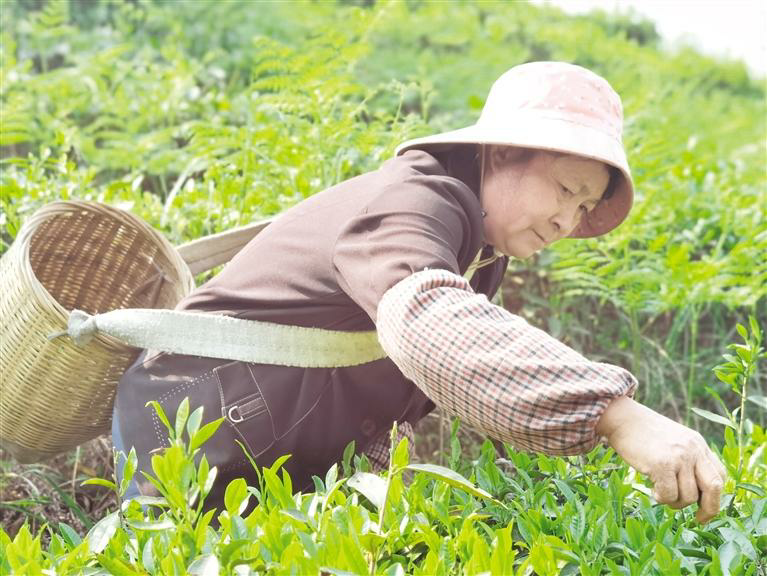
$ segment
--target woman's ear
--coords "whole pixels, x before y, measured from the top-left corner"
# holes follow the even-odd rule
[[[491,170],[496,171],[508,164],[509,147],[492,145],[485,146],[486,161],[491,169]]]
[[[490,166],[493,170],[497,170],[508,167],[514,164],[530,160],[535,152],[534,150],[510,146],[488,145],[486,148],[487,160]]]

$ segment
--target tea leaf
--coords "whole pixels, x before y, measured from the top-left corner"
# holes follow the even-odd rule
[[[213,436],[225,419],[223,417],[206,424],[195,433],[191,440],[189,450],[193,451],[203,445],[209,438]]]
[[[273,469],[273,467],[268,468],[263,468],[262,471],[268,493],[275,498],[280,507],[287,509],[295,507],[292,498],[292,494],[286,488]]]
[[[63,522],[59,522],[58,527],[61,534],[70,550],[76,548],[82,541],[82,539],[72,527],[67,524]]]
[[[751,349],[747,346],[736,344],[735,346],[735,350],[738,356],[744,363],[748,363],[752,361],[752,356]]]
[[[554,483],[564,495],[568,501],[573,501],[577,499],[576,495],[572,490],[567,484],[567,483],[554,477],[553,481]]]
[[[155,574],[155,563],[153,547],[154,539],[153,541],[154,536],[150,536],[146,541],[142,550],[141,557],[141,563],[144,568],[151,574]]]
[[[731,568],[739,562],[741,554],[741,552],[737,544],[732,541],[726,541],[718,548],[719,566],[724,574],[731,574]]]
[[[143,576],[144,573],[135,570],[128,564],[119,558],[100,553],[96,556],[100,565],[107,569],[110,574],[118,574],[128,576]]]
[[[767,396],[757,395],[751,395],[747,396],[747,400],[766,410],[767,410]]]
[[[767,491],[764,487],[751,483],[742,482],[736,484],[736,488],[739,488],[747,490],[755,494],[761,498],[765,498],[767,495]]]
[[[120,495],[123,496],[126,492],[135,474],[137,463],[137,455],[134,447],[132,447],[124,463],[123,475],[120,484]],[[122,454],[114,456],[118,459]]]
[[[129,502],[136,502],[142,506],[146,506],[169,507],[166,499],[162,497],[140,495],[133,498],[129,501],[124,502],[124,504],[129,504]]]
[[[342,467],[344,475],[349,475],[352,471],[351,464],[355,451],[355,441],[353,440],[347,444],[344,450],[342,461]]]
[[[394,450],[392,457],[392,463],[395,468],[401,468],[406,467],[409,461],[409,441],[407,437],[402,437]]]
[[[220,566],[217,557],[213,554],[206,554],[196,558],[187,568],[189,574],[195,576],[217,576],[220,572]]]
[[[736,430],[735,424],[722,416],[700,408],[692,407],[691,410],[700,416],[710,421],[718,423]]]
[[[364,495],[370,502],[374,504],[376,508],[380,513],[383,506],[386,495],[387,485],[385,480],[379,476],[364,472],[358,472],[348,479],[347,483],[350,487]]]
[[[186,424],[189,413],[189,398],[185,397],[181,402],[177,409],[176,413],[175,428],[175,438],[181,439],[183,432],[184,428]]]
[[[406,469],[424,473],[445,482],[450,485],[466,491],[475,496],[490,500],[500,505],[505,507],[505,505],[496,499],[489,493],[475,486],[464,477],[451,469],[432,464],[409,464]]]
[[[198,406],[190,415],[186,426],[188,438],[191,440],[195,435],[199,429],[202,420],[203,412],[203,406]]]
[[[718,379],[723,382],[730,385],[731,387],[737,385],[737,380],[738,372],[734,371],[729,372],[722,369],[715,369],[714,372]]]
[[[324,485],[327,487],[331,487],[336,482],[338,475],[338,468],[337,464],[333,464],[326,473]]]
[[[629,540],[629,542],[634,549],[640,550],[645,545],[647,540],[641,523],[635,517],[628,517],[625,522],[625,526]]]
[[[749,459],[748,465],[748,469],[751,470],[756,469],[757,463],[761,462],[763,457],[764,452],[767,447],[767,445],[762,444],[756,448]]]
[[[306,524],[311,524],[311,520],[306,514],[301,511],[294,508],[288,509],[280,509],[280,513]]]
[[[249,496],[246,481],[242,478],[236,478],[229,483],[225,491],[224,499],[225,507],[231,517],[238,516],[246,508]]]
[[[118,528],[120,520],[117,512],[112,512],[103,518],[93,526],[86,536],[88,543],[88,549],[91,554],[97,554],[103,551],[106,547]]]
[[[710,560],[710,555],[704,551],[695,548],[683,547],[680,546],[678,549],[684,556],[691,557],[699,558],[707,560]]]
[[[166,518],[159,521],[142,521],[127,519],[125,520],[126,524],[138,530],[149,531],[154,531],[167,530],[175,527],[175,522],[170,518]]]
[[[658,565],[662,572],[668,572],[672,567],[673,559],[669,550],[660,542],[656,542],[655,549],[655,553],[656,561]]]
[[[168,431],[169,436],[172,440],[175,439],[175,431],[167,418],[161,405],[156,401],[153,400],[146,403],[146,407],[152,406],[156,413],[158,417],[165,426]]]
[[[99,478],[89,478],[82,482],[81,485],[97,485],[105,487],[116,491],[117,487],[114,482],[105,479]]]

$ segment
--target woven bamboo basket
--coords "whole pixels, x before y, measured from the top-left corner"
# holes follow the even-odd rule
[[[26,222],[12,246],[0,261],[0,445],[21,462],[34,462],[70,449],[107,431],[110,425],[117,382],[140,351],[101,333],[84,347],[77,346],[70,338],[49,338],[65,330],[70,310],[79,309],[94,314],[121,308],[172,308],[195,287],[193,276],[181,255],[163,236],[135,216],[105,205],[76,201],[59,201],[43,207]]]

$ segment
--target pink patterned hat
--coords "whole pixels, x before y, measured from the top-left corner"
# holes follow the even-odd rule
[[[408,141],[400,145],[396,151],[397,156],[409,149],[443,148],[455,144],[467,143],[505,145],[561,152],[597,160],[617,168],[621,173],[613,184],[613,194],[607,199],[603,199],[569,236],[578,238],[599,236],[617,227],[628,216],[633,200],[633,186],[629,167],[622,142],[622,106],[620,98],[605,79],[585,68],[564,62],[531,62],[511,68],[494,83],[477,123],[469,127]]]

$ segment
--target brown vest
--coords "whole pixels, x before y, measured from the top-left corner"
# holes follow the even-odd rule
[[[289,209],[244,248],[221,273],[182,301],[177,309],[201,311],[292,325],[349,331],[375,330],[377,305],[386,290],[410,274],[428,268],[440,268],[463,274],[482,245],[482,222],[476,190],[476,164],[471,156],[455,166],[415,149],[385,162],[379,170],[358,176],[319,193]],[[219,478],[211,503],[221,498],[227,482],[236,477],[256,478],[236,439],[243,443],[259,465],[269,465],[282,454],[293,454],[285,465],[296,491],[312,487],[311,475],[323,476],[329,466],[340,459],[345,445],[354,439],[359,453],[378,436],[389,431],[394,421],[417,422],[435,406],[388,358],[360,366],[329,369],[306,369],[145,352],[124,375],[118,388],[116,411],[126,449],[136,446],[140,469],[150,470],[150,451],[166,443],[164,428],[145,403],[156,399],[171,416],[186,395],[193,406],[204,405],[203,423],[225,415],[226,421],[204,448],[210,463],[219,467]],[[499,287],[508,260],[503,258],[475,273],[471,283],[474,290],[491,297]],[[492,255],[492,247],[485,247],[483,256]]]

